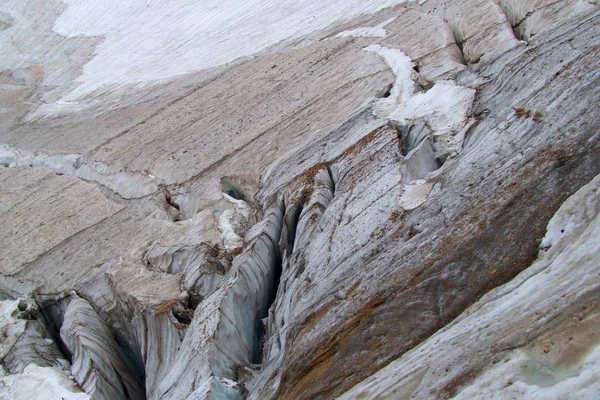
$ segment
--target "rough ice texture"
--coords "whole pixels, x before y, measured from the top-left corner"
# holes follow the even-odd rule
[[[418,346],[343,395],[340,399],[426,397],[432,390],[437,393],[446,392],[454,398],[545,398],[552,399],[569,398],[594,399],[600,391],[598,379],[599,345],[597,336],[598,308],[598,295],[600,288],[600,269],[597,262],[600,256],[600,175],[564,202],[550,221],[543,241],[544,247],[533,264],[510,282],[490,292],[449,325]]]
[[[190,327],[196,333],[186,336],[179,352],[170,369],[165,373],[153,394],[153,398],[170,399],[179,399],[192,394],[192,398],[211,398],[208,392],[215,390],[227,393],[230,398],[240,398],[243,389],[238,385],[226,390],[222,387],[223,379],[235,380],[239,379],[239,370],[250,365],[257,360],[261,342],[255,333],[262,317],[266,314],[270,299],[273,295],[275,279],[275,264],[278,260],[277,244],[282,227],[281,223],[283,208],[281,204],[276,204],[265,212],[265,218],[248,233],[248,245],[244,252],[235,260],[220,289],[209,296],[197,307],[198,313]],[[194,348],[193,353],[186,350],[190,348]]]
[[[496,1],[505,13],[509,22],[513,27],[517,36],[524,40],[529,40],[537,34],[553,29],[560,25],[565,19],[569,19],[588,14],[596,9],[597,0],[574,0],[570,1],[562,0],[558,1],[554,0],[498,0]]]
[[[38,320],[40,316],[35,300],[22,298],[13,301],[9,300],[0,301],[0,360],[2,364],[0,371],[0,400],[60,398],[78,400],[91,398],[86,394],[82,392],[69,377],[68,370],[68,363],[58,348],[51,333],[43,322]]]
[[[583,23],[574,24],[536,43],[535,51],[516,49],[484,70],[491,83],[481,89],[474,113],[485,111],[477,125],[472,125],[458,156],[448,157],[440,171],[429,178],[436,184],[425,201],[409,211],[400,209],[396,199],[401,198],[404,180],[391,165],[402,164],[397,135],[380,132],[369,143],[349,152],[353,156],[333,161],[341,171],[334,198],[316,224],[320,227],[284,270],[281,281],[286,283],[272,309],[273,321],[267,347],[268,358],[250,397],[318,398],[336,396],[419,344],[427,345],[429,336],[450,322],[491,288],[508,281],[534,261],[547,222],[568,195],[592,179],[598,171],[593,165],[597,146],[597,124],[586,118],[591,109],[590,99],[598,93],[597,85],[572,87],[581,71],[593,65],[591,55],[578,52],[586,42],[597,40],[596,16]],[[448,383],[448,387],[434,385],[431,380],[423,386],[424,396],[442,397],[454,393],[463,376],[476,375],[480,370],[475,368]],[[560,121],[576,121],[583,116],[587,119],[565,128],[574,135],[557,142],[549,138],[560,134]],[[562,67],[576,76],[557,83],[556,74]],[[556,70],[546,70],[549,56],[564,60]],[[556,53],[553,42],[559,36],[571,42]],[[425,371],[438,363],[437,356],[417,365]],[[462,356],[459,352],[448,360],[449,365],[462,365]],[[485,333],[495,342],[503,339],[486,327]],[[573,97],[589,99],[576,106],[567,99]],[[543,193],[552,193],[550,200],[539,203]],[[588,161],[575,161],[575,152]],[[591,289],[589,278],[580,284]],[[483,357],[473,355],[471,359],[482,361]],[[596,74],[587,77],[597,83]],[[556,159],[556,151],[565,155]]]
[[[502,8],[497,5],[497,1],[491,0],[456,0],[452,1],[438,0],[429,0],[419,5],[426,11],[434,14],[447,21],[457,43],[461,47],[464,59],[467,63],[475,69],[479,69],[505,52],[519,46],[520,44],[513,31]]]
[[[197,3],[177,2],[167,4],[68,2],[7,2],[0,4],[1,53],[0,102],[0,220],[0,297],[12,299],[1,362],[10,380],[23,380],[29,368],[68,368],[84,389],[97,398],[201,399],[210,398],[292,399],[350,397],[482,398],[492,392],[498,396],[560,396],[562,392],[590,398],[597,389],[598,307],[598,177],[600,171],[598,125],[600,15],[596,1],[518,2],[487,0],[418,1],[358,16],[395,2],[268,2],[247,12],[255,2],[240,5],[220,2],[200,17]],[[83,94],[104,83],[111,85],[74,103],[62,99],[66,93]],[[184,72],[244,55],[253,55],[216,68]],[[143,39],[133,49],[131,31]],[[93,78],[99,62],[107,66]]]
[[[86,300],[74,296],[70,301],[65,313],[60,335],[67,349],[72,355],[72,361],[71,372],[74,378],[85,391],[93,397],[106,399],[115,398],[122,398],[141,399],[145,398],[144,387],[134,373],[131,366],[122,358],[121,353],[109,329]]]

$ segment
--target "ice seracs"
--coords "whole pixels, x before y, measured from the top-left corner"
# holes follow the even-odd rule
[[[60,332],[61,338],[72,357],[71,373],[80,386],[93,397],[106,398],[116,398],[145,399],[145,392],[142,377],[138,376],[126,359],[122,358],[122,353],[105,322],[101,319],[89,303],[85,300],[74,295],[69,301]]]
[[[40,310],[34,300],[30,298],[0,301],[0,381],[0,398],[9,400],[42,399],[50,397],[62,398],[72,400],[81,400],[90,399],[89,395],[82,392],[70,377],[68,362],[58,348],[55,339],[41,318]]]

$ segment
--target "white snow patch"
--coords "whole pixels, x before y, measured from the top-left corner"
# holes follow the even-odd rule
[[[0,400],[41,400],[52,399],[75,400],[90,400],[90,396],[78,390],[73,382],[66,375],[66,373],[57,368],[45,367],[41,367],[31,364],[24,368],[23,374],[16,374],[0,377]]]
[[[434,186],[434,184],[425,180],[415,180],[410,183],[404,187],[402,195],[400,199],[400,205],[403,209],[408,210],[412,210],[418,207],[426,201]]]
[[[222,232],[222,240],[225,248],[229,249],[238,248],[243,246],[243,240],[234,230],[232,221],[235,215],[233,210],[225,210],[219,218],[219,226]]]
[[[415,94],[415,86],[414,81],[418,79],[418,75],[414,70],[414,64],[408,56],[399,50],[387,48],[377,45],[372,45],[364,49],[376,53],[384,59],[396,77],[390,96],[377,101],[374,106],[374,113],[381,118],[389,118],[403,125],[420,118],[425,118],[437,135],[441,135],[451,130],[458,130],[466,124],[468,113],[474,100],[476,90],[458,85],[451,81],[438,81],[428,92]]]
[[[440,159],[444,159],[459,152],[467,132],[472,125],[474,121],[467,123],[468,114],[474,101],[476,90],[458,85],[451,81],[440,80],[428,91],[415,94],[415,83],[419,78],[412,61],[407,55],[396,49],[386,48],[379,45],[371,45],[363,50],[374,52],[383,58],[396,77],[389,97],[376,100],[373,106],[373,113],[380,118],[389,119],[402,126],[410,126],[414,121],[423,119],[433,131],[435,138],[434,156]],[[404,209],[411,210],[421,205],[427,198],[434,185],[423,180],[418,180],[409,183],[405,188],[400,200],[400,204]]]
[[[22,374],[16,374],[6,375],[6,371],[0,367],[0,400],[19,400],[54,399],[77,400],[90,399],[90,397],[82,392],[76,393],[77,389],[73,381],[69,380],[66,372],[58,368],[46,367],[40,367],[31,363],[24,369]],[[0,301],[0,359],[4,358],[21,336],[26,326],[26,321],[18,318],[19,304],[26,299]]]
[[[387,32],[384,28],[396,19],[396,17],[393,17],[374,27],[363,27],[352,30],[340,32],[336,37],[342,38],[347,37],[354,37],[377,38],[386,38]]]
[[[451,81],[438,81],[428,92],[416,94],[405,102],[399,104],[390,116],[391,119],[403,125],[407,124],[412,120],[424,118],[435,132],[437,136],[452,131],[460,130],[466,123],[468,113],[474,100],[475,90],[473,89],[460,86]]]
[[[224,193],[223,194],[224,199],[229,203],[232,208],[224,211],[219,218],[219,228],[222,233],[222,238],[223,246],[227,249],[235,249],[243,246],[244,242],[243,238],[236,233],[236,227],[238,231],[246,224],[251,217],[252,213],[251,209],[245,201],[236,199]]]
[[[252,55],[286,39],[296,38],[326,27],[337,21],[349,19],[360,14],[375,12],[386,7],[405,2],[407,0],[376,0],[367,2],[360,0],[333,0],[325,2],[317,0],[249,0],[241,2],[232,0],[206,0],[201,2],[186,0],[176,0],[165,2],[142,0],[119,1],[115,0],[64,0],[68,8],[55,22],[54,31],[68,37],[83,36],[104,36],[105,40],[96,49],[95,58],[88,63],[78,81],[82,84],[62,101],[72,101],[106,85],[139,83],[166,79],[177,75],[221,65],[241,57]]]
[[[414,69],[414,64],[410,58],[400,50],[387,48],[377,45],[372,45],[364,49],[364,50],[373,52],[381,56],[386,62],[392,71],[396,78],[389,97],[377,100],[374,105],[374,114],[382,118],[388,118],[398,105],[409,100],[412,96],[415,90],[414,83],[416,76]]]

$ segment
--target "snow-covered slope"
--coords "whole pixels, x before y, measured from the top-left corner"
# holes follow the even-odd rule
[[[84,65],[82,75],[77,78],[78,87],[61,101],[68,102],[77,101],[80,97],[104,86],[115,84],[135,84],[167,79],[174,76],[221,65],[241,57],[250,56],[284,40],[297,38],[328,26],[340,20],[347,20],[363,13],[374,12],[406,0],[379,0],[366,2],[357,0],[337,0],[324,2],[315,0],[253,0],[240,2],[232,0],[205,0],[200,2],[185,0],[163,2],[148,0],[119,1],[65,0],[66,8],[54,22],[52,32],[65,37],[75,37],[84,36],[101,38],[99,45],[94,49],[93,58]],[[46,19],[39,11],[48,12],[33,2],[25,8],[21,0],[3,2],[0,10],[8,15],[14,24],[14,29],[31,29],[27,23],[31,18]],[[18,58],[15,53],[6,56]],[[20,32],[23,37],[28,32]]]

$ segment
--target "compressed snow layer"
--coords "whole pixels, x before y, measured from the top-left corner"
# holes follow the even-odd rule
[[[47,367],[40,367],[32,364],[27,366],[22,374],[17,374],[0,377],[0,400],[41,400],[52,399],[75,400],[84,400],[91,399],[90,396],[78,390],[72,381],[68,379],[65,373],[59,369]]]
[[[78,98],[107,84],[138,83],[168,78],[176,75],[221,65],[240,57],[249,56],[283,40],[302,36],[340,20],[348,19],[359,14],[373,12],[406,0],[377,0],[366,2],[359,0],[333,0],[326,2],[315,0],[249,0],[242,2],[230,0],[208,0],[201,2],[186,0],[177,0],[166,2],[146,0],[117,1],[65,0],[68,9],[59,17],[54,26],[54,32],[71,37],[81,35],[106,37],[96,50],[95,57],[85,67],[82,75],[78,80],[82,83],[66,100]]]

